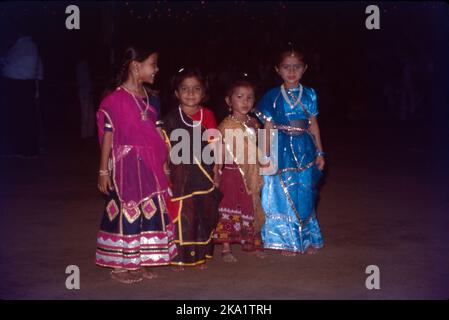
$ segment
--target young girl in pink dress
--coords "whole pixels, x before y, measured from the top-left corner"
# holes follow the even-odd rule
[[[169,200],[169,184],[163,168],[167,155],[167,148],[161,135],[156,127],[157,111],[149,102],[149,97],[143,83],[152,84],[159,69],[157,63],[158,55],[155,51],[141,50],[133,47],[126,50],[116,88],[103,99],[97,114],[97,120],[101,150],[98,183],[99,190],[106,195],[106,200],[104,212],[97,238],[96,265],[113,268],[111,277],[120,282],[128,284],[139,282],[144,278],[152,279],[157,276],[149,267],[168,265],[176,254],[176,247],[174,243],[174,231],[172,221],[167,212],[166,205]]]

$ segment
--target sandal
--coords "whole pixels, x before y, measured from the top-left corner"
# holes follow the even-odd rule
[[[203,263],[195,267],[198,268],[196,269],[203,270],[208,269],[208,265],[207,267],[206,263]]]
[[[178,272],[183,271],[185,270],[184,266],[180,265],[175,265],[177,266],[173,266],[172,269],[171,267],[172,271]]]
[[[228,251],[222,251],[221,255],[224,262],[231,263],[237,262],[237,260],[233,255],[231,250],[226,250]]]
[[[254,250],[256,251],[252,251],[251,254],[255,255],[257,258],[264,259],[268,256],[267,253],[263,252],[265,251],[258,250]]]
[[[139,275],[134,273],[134,274],[125,269],[118,269],[120,270],[115,270],[111,271],[111,278],[121,283],[126,284],[132,284],[137,283],[143,280],[143,278]]]

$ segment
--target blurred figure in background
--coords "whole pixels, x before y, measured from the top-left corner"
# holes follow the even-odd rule
[[[418,106],[423,99],[418,89],[416,84],[415,77],[416,71],[414,65],[416,59],[414,59],[409,56],[405,55],[402,60],[401,71],[401,78],[400,83],[401,89],[401,93],[399,101],[400,105],[399,116],[399,120],[404,121],[409,120],[413,118],[416,112]]]
[[[78,61],[76,68],[76,75],[78,91],[78,98],[80,103],[81,119],[81,138],[89,138],[95,136],[95,113],[93,105],[92,90],[92,85],[89,67],[87,60],[88,59],[82,58]]]
[[[0,153],[3,155],[26,157],[36,157],[39,153],[39,145],[42,135],[41,114],[39,108],[39,81],[43,80],[43,67],[37,46],[30,35],[20,27],[14,26],[13,30],[16,41],[6,52],[4,56],[0,59],[1,65],[1,97],[2,115],[3,121]]]

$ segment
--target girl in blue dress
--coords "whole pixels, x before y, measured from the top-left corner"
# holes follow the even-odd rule
[[[258,104],[255,113],[268,131],[278,129],[277,139],[271,142],[273,151],[273,143],[277,143],[278,156],[277,163],[277,170],[273,175],[264,175],[264,185],[262,191],[262,205],[266,215],[266,220],[261,232],[264,248],[280,250],[283,255],[292,256],[302,253],[312,254],[323,247],[323,240],[316,216],[315,205],[317,192],[316,187],[325,163],[324,156],[317,119],[317,95],[313,88],[303,86],[300,81],[307,68],[303,54],[297,50],[291,49],[281,53],[275,67],[276,71],[283,80],[283,84],[268,91],[262,98]]]

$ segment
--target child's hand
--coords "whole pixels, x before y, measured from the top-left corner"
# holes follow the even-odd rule
[[[325,161],[324,157],[322,156],[317,156],[315,162],[319,170],[322,171],[324,169]]]
[[[172,188],[173,185],[171,179],[171,171],[166,163],[165,165],[164,163],[164,173],[166,177],[168,182],[169,188]]]
[[[111,178],[109,175],[99,175],[98,180],[98,187],[101,193],[102,192],[104,194],[109,195],[109,191],[107,190],[113,190],[113,186]]]
[[[214,177],[213,182],[214,180],[214,186],[217,188],[219,188],[220,183],[221,179],[221,174],[219,172],[215,172],[217,173],[214,173]]]
[[[167,179],[169,188],[171,189],[173,186],[171,179],[169,175],[167,175]]]

